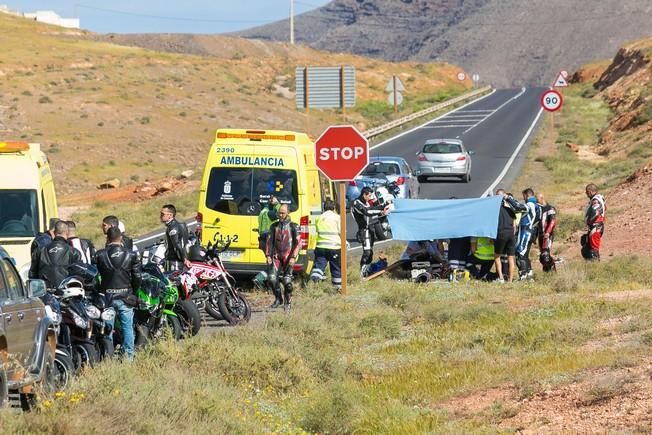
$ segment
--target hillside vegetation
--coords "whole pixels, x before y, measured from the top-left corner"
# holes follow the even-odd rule
[[[166,175],[177,175],[181,170],[201,167],[215,131],[219,127],[293,129],[317,135],[330,123],[354,123],[363,129],[455,95],[470,87],[470,81],[460,82],[455,78],[460,69],[447,64],[389,63],[357,56],[323,53],[307,48],[222,37],[210,39],[218,56],[169,53],[96,41],[89,32],[69,31],[0,13],[0,134],[3,139],[19,139],[42,143],[53,164],[58,191],[64,199],[70,193],[94,189],[96,184],[108,178],[118,177],[123,184]],[[311,111],[309,116],[296,110],[293,95],[295,66],[353,64],[357,70],[357,107],[344,115],[331,111]],[[385,86],[392,74],[399,74],[407,88],[403,113],[395,114],[386,101]]]
[[[526,428],[548,432],[593,432],[601,428],[615,431],[642,430],[652,423],[646,407],[632,407],[623,419],[609,419],[602,412],[621,396],[650,389],[649,377],[634,377],[634,366],[649,354],[652,337],[652,300],[634,290],[652,286],[652,264],[647,260],[629,258],[602,264],[574,264],[533,283],[496,284],[472,283],[415,285],[379,279],[362,285],[352,275],[353,288],[350,297],[328,294],[329,284],[302,290],[290,314],[271,313],[261,322],[179,342],[162,342],[139,354],[134,365],[111,362],[85,372],[65,394],[44,398],[40,412],[28,414],[0,412],[0,424],[6,432],[55,434],[66,433],[287,433],[483,433]],[[533,421],[530,408],[553,390],[569,383],[583,385],[579,392],[560,401],[578,400],[567,409],[592,415],[591,421],[579,417],[562,422],[547,415]]]

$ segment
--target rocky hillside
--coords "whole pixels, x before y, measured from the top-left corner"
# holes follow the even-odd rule
[[[335,0],[321,8],[298,16],[295,23],[297,40],[316,48],[339,52],[349,52],[392,60],[445,60],[461,66],[467,71],[479,74],[482,81],[499,86],[511,86],[525,84],[549,84],[560,69],[573,70],[594,59],[610,57],[625,42],[638,39],[652,33],[652,2],[645,0],[529,0],[370,0]],[[286,20],[238,33],[248,38],[287,41],[289,37],[289,24]]]
[[[607,156],[622,156],[635,151],[636,157],[652,157],[652,37],[625,46],[618,51],[611,63],[602,68],[591,66],[579,69],[571,78],[571,83],[591,82],[595,92],[608,103],[613,115],[606,130],[601,132],[597,154]]]
[[[605,240],[605,251],[610,255],[642,254],[649,255],[649,247],[652,242],[652,230],[650,226],[652,215],[649,205],[652,200],[652,37],[622,47],[611,62],[586,66],[573,74],[571,81],[580,85],[590,85],[585,92],[586,97],[604,100],[613,112],[607,126],[599,134],[599,139],[594,150],[597,155],[605,157],[597,167],[596,176],[604,177],[606,171],[611,171],[615,175],[621,175],[622,182],[607,192],[607,199],[610,205],[610,213]]]

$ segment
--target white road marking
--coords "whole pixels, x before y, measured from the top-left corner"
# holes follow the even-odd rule
[[[462,134],[463,135],[467,133],[479,125],[509,103],[514,101],[524,94],[526,90],[527,89],[523,87],[520,92],[513,97],[502,104],[497,108],[494,111],[481,121],[464,131]]]
[[[473,126],[471,125],[451,125],[448,124],[444,125],[439,125],[427,126],[423,127],[424,129],[429,128],[435,129],[444,128],[465,128]]]
[[[503,169],[494,182],[483,194],[482,196],[487,196],[491,194],[496,187],[502,180],[511,166],[513,162],[523,146],[527,141],[530,135],[534,129],[541,116],[543,112],[543,108],[541,108],[537,114],[534,120],[513,153]]]
[[[386,140],[380,143],[369,148],[371,150],[378,148],[405,135],[406,135],[426,126],[434,121],[436,121],[452,113],[454,113],[472,104],[474,104],[492,95],[497,91],[494,88],[491,92],[481,97],[461,106],[458,108],[444,114],[437,118],[428,121],[422,124],[411,129],[401,133]]]

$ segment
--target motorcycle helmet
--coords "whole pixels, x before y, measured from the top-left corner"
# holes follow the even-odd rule
[[[75,297],[81,297],[85,296],[83,284],[81,281],[73,277],[66,277],[60,284],[56,292],[57,295],[63,299],[67,299]]]
[[[386,185],[386,186],[388,190],[392,195],[396,197],[397,196],[400,194],[400,186],[394,181],[390,182]]]
[[[207,252],[205,248],[204,248],[200,245],[192,245],[189,249],[188,259],[191,261],[198,262],[205,262],[206,260]]]

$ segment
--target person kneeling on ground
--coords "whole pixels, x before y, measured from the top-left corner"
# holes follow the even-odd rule
[[[494,247],[494,240],[487,237],[472,237],[470,241],[470,247],[471,253],[466,263],[471,265],[470,270],[473,277],[477,279],[486,279],[494,263],[495,254]],[[477,266],[481,268],[478,270]]]

